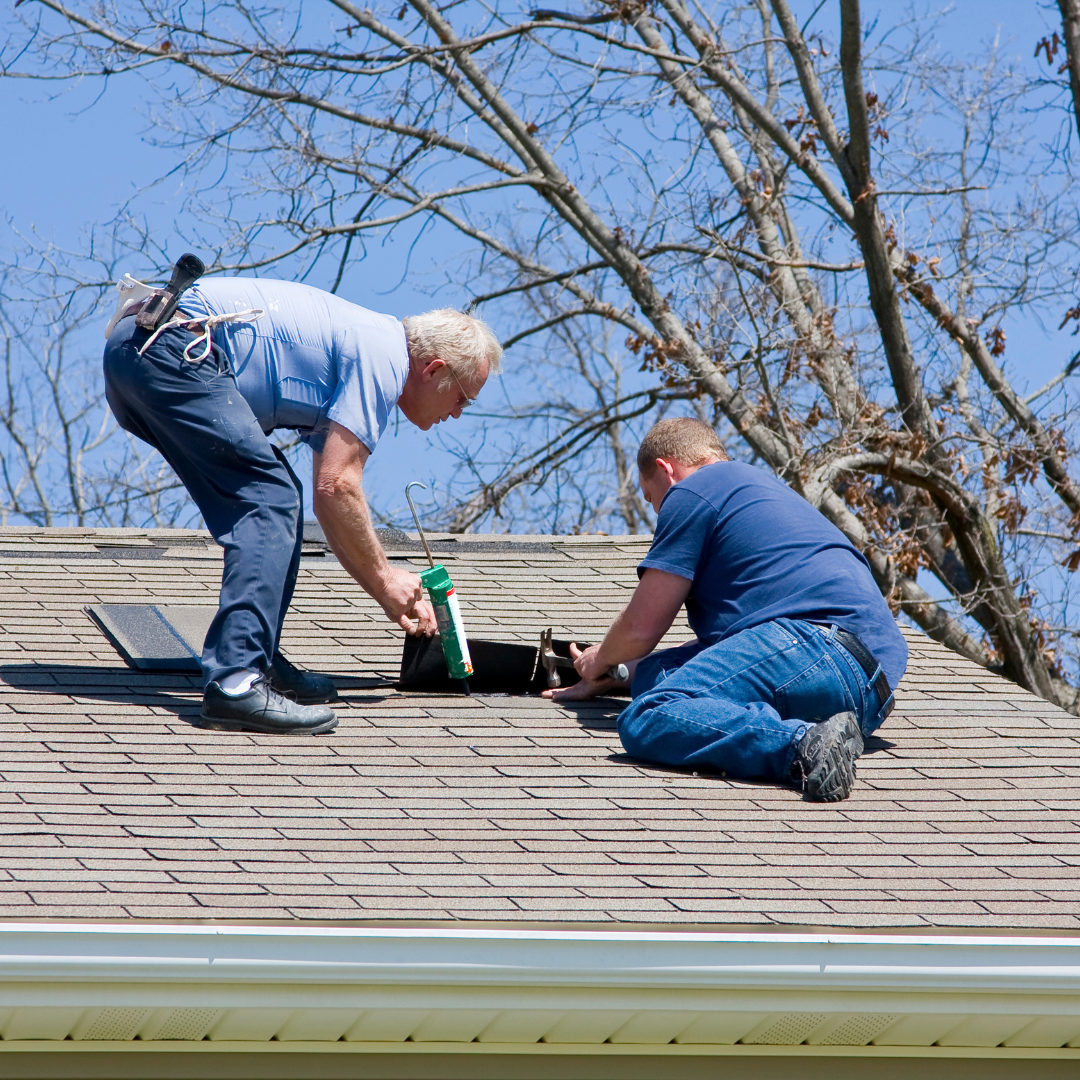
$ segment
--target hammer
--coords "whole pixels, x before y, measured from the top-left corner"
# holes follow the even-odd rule
[[[552,634],[552,628],[550,627],[541,633],[540,642],[540,657],[546,672],[548,688],[558,688],[561,684],[561,679],[557,671],[559,667],[572,669],[574,665],[573,660],[558,655],[553,651]],[[608,676],[620,682],[625,683],[629,681],[629,671],[627,665],[621,663],[610,668],[607,672]]]

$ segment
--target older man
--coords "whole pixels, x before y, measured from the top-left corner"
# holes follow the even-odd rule
[[[613,665],[626,662],[631,669],[633,701],[619,718],[619,733],[629,754],[665,765],[709,769],[732,776],[795,783],[813,800],[836,801],[849,795],[864,738],[881,724],[892,708],[893,692],[907,665],[907,647],[862,555],[816,509],[775,478],[752,466],[730,461],[711,427],[695,419],[662,420],[644,438],[638,456],[641,490],[658,515],[653,545],[638,569],[640,581],[631,600],[599,645],[574,654],[583,683],[546,694],[557,699],[589,698],[615,685],[604,673]],[[652,653],[684,604],[695,639],[679,647]]]
[[[219,607],[203,648],[204,694],[200,722],[214,728],[279,733],[322,733],[336,726],[334,712],[325,704],[337,696],[329,678],[299,671],[278,652],[281,629],[297,577],[302,543],[303,495],[301,483],[268,434],[279,428],[296,430],[313,451],[313,506],[329,543],[345,569],[383,608],[389,618],[411,633],[433,633],[436,621],[416,575],[390,565],[377,538],[362,490],[363,469],[396,406],[421,430],[462,414],[500,363],[501,347],[482,321],[448,308],[398,321],[304,284],[253,278],[199,280],[181,299],[182,325],[172,325],[152,337],[129,315],[120,319],[107,340],[104,363],[108,402],[121,426],[159,450],[181,479],[225,554]]]

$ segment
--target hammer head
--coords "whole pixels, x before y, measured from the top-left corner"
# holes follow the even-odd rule
[[[546,673],[547,684],[549,688],[558,688],[561,684],[561,679],[557,671],[557,659],[553,649],[552,638],[552,628],[550,627],[540,634],[540,657]]]

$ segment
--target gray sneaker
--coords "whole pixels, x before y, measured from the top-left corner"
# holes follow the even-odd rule
[[[273,689],[265,677],[260,676],[248,691],[239,695],[227,695],[216,682],[210,683],[205,690],[199,722],[200,727],[222,730],[250,731],[269,734],[322,734],[331,730],[337,725],[337,718],[332,709],[325,705],[305,706],[285,697]]]
[[[849,711],[835,715],[827,721],[811,726],[798,744],[792,770],[794,780],[810,799],[818,801],[839,801],[848,797],[855,781],[855,761],[864,750],[864,741],[855,715]]]

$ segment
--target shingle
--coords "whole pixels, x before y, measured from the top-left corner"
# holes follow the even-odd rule
[[[1032,927],[1078,929],[1075,838],[1080,824],[1080,722],[913,633],[911,665],[894,713],[864,759],[852,799],[833,806],[810,805],[792,790],[647,766],[624,755],[613,724],[621,704],[610,700],[569,710],[536,699],[402,694],[373,682],[395,675],[401,645],[396,633],[332,558],[304,560],[283,646],[297,663],[324,668],[344,679],[338,730],[326,739],[300,740],[201,731],[190,724],[199,706],[198,679],[128,672],[81,610],[83,604],[163,597],[212,605],[221,564],[205,533],[184,532],[184,543],[205,546],[205,559],[65,558],[66,551],[118,538],[151,546],[163,534],[5,528],[5,546],[55,551],[55,558],[5,556],[0,611],[0,911],[7,917],[200,918],[389,919],[713,925]],[[529,538],[554,548],[479,549],[463,538],[451,562],[471,633],[533,643],[540,624],[595,641],[627,598],[649,538]]]

